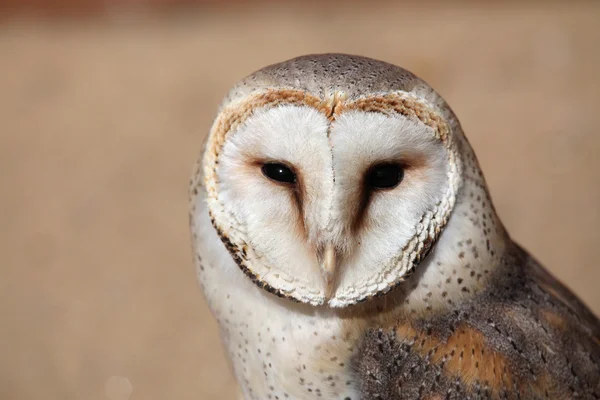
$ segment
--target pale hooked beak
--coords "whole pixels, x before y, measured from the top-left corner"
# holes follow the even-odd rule
[[[328,243],[325,248],[323,255],[321,266],[322,271],[326,286],[325,294],[328,299],[333,295],[334,290],[336,267],[336,253],[333,244]]]

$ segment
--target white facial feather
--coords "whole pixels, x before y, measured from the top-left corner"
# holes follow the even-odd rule
[[[442,143],[436,139],[432,128],[399,115],[391,116],[380,114],[353,111],[342,114],[333,124],[331,134],[335,176],[335,213],[332,217],[335,240],[343,242],[338,246],[345,248],[346,256],[341,266],[337,292],[341,295],[348,295],[351,291],[367,282],[377,283],[386,270],[395,269],[396,265],[390,265],[403,249],[411,238],[417,234],[416,228],[423,215],[440,202],[448,187],[447,155]],[[364,212],[364,221],[358,230],[350,227],[360,210],[358,201],[363,183],[362,179],[370,166],[387,161],[399,162],[406,166],[403,179],[398,187],[391,190],[382,190],[371,193],[371,198]]]
[[[251,261],[247,267],[255,277],[284,294],[314,305],[326,302],[327,288],[320,265],[322,249],[329,244],[337,252],[336,279],[327,304],[333,306],[344,306],[391,287],[402,279],[409,266],[400,264],[409,241],[419,234],[419,223],[427,213],[433,214],[436,207],[447,193],[449,184],[448,152],[431,127],[399,114],[388,115],[348,110],[330,122],[324,114],[309,106],[281,105],[274,108],[258,110],[234,131],[229,133],[221,151],[216,172],[219,189],[220,212],[230,215],[232,222],[226,235],[243,240]],[[388,190],[371,191],[365,204],[365,176],[371,166],[384,162],[396,162],[405,166],[404,178],[398,187]],[[267,162],[280,162],[291,166],[298,175],[297,190],[277,184],[264,176],[260,168]]]
[[[222,202],[243,228],[243,235],[257,256],[255,273],[269,282],[278,281],[276,288],[288,281],[286,291],[298,292],[300,296],[317,296],[324,291],[315,252],[299,220],[301,216],[290,189],[276,184],[265,177],[261,171],[262,163],[269,161],[284,162],[292,166],[301,175],[306,199],[305,226],[318,228],[310,232],[319,232],[318,226],[327,219],[327,209],[321,205],[326,204],[332,192],[332,180],[331,157],[327,136],[328,122],[324,115],[309,107],[284,106],[266,111],[259,111],[234,133],[224,147],[217,172],[220,185],[220,195]]]

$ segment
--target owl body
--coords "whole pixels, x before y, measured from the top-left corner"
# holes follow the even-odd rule
[[[199,282],[220,327],[223,341],[244,399],[389,399],[600,398],[600,325],[594,315],[511,239],[497,216],[475,156],[454,114],[439,95],[417,77],[396,66],[361,57],[331,54],[301,57],[261,69],[238,83],[227,96],[216,119],[191,184],[190,218]]]

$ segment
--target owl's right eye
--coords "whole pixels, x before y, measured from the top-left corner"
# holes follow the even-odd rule
[[[268,178],[274,181],[290,185],[296,184],[296,174],[287,166],[283,164],[279,163],[267,163],[262,166],[262,173]]]

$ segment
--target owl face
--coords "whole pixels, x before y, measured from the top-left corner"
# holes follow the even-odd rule
[[[224,107],[213,125],[203,160],[206,199],[212,222],[235,261],[255,283],[274,294],[308,304],[344,307],[386,292],[404,280],[432,247],[445,224],[452,209],[460,180],[460,162],[447,124],[431,105],[409,93],[398,92],[352,100],[337,93],[326,98],[313,96],[305,92],[267,88]]]

